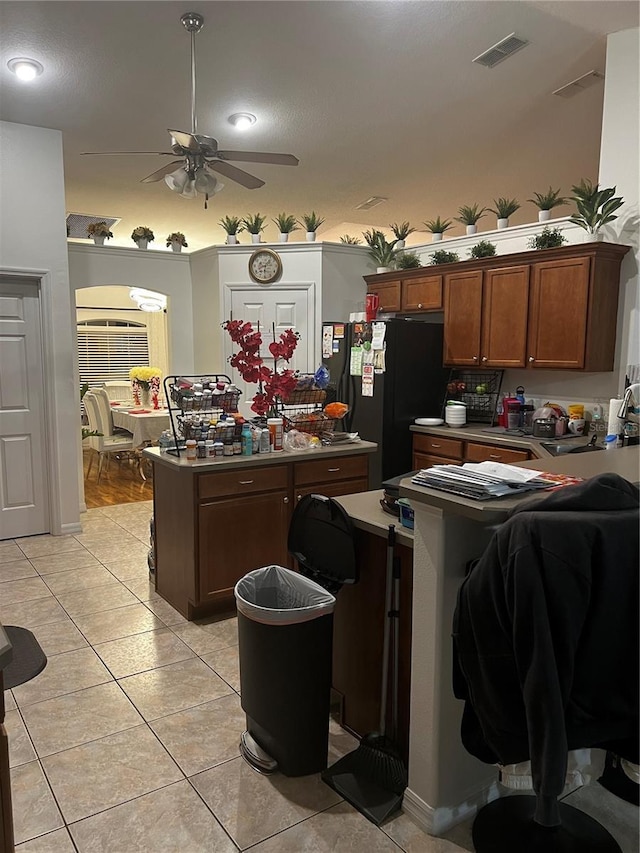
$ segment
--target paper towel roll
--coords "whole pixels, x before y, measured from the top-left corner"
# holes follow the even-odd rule
[[[607,434],[613,434],[617,435],[621,432],[622,424],[621,420],[617,417],[623,402],[623,399],[610,399],[609,406]]]

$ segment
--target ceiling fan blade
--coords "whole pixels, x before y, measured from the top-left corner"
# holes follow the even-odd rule
[[[148,155],[171,156],[175,156],[175,152],[159,152],[155,151],[151,152],[147,151],[112,151],[108,152],[81,152],[81,156],[88,155]]]
[[[300,162],[294,155],[288,154],[261,152],[226,150],[217,150],[217,156],[225,160],[240,161],[281,165],[297,166]]]
[[[168,131],[178,145],[190,153],[202,153],[200,143],[194,134],[176,130],[168,129]]]
[[[164,165],[163,167],[144,178],[139,182],[146,183],[159,181],[168,174],[175,170],[178,167],[183,165],[184,161],[182,160],[177,160]]]
[[[220,173],[249,189],[255,189],[263,186],[265,182],[262,180],[224,161],[218,160],[207,161],[208,168]]]

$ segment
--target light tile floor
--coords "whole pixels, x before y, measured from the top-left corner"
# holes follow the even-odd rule
[[[36,679],[5,693],[17,851],[21,853],[227,853],[249,849],[258,853],[459,853],[472,850],[470,822],[460,824],[438,839],[427,836],[404,814],[377,829],[315,776],[298,779],[259,776],[238,756],[238,744],[245,720],[240,706],[236,619],[190,623],[155,594],[148,582],[146,558],[150,502],[91,509],[83,517],[83,534],[63,537],[38,536],[0,543],[0,622],[31,628],[48,656],[48,665]],[[617,839],[625,853],[638,853],[637,810],[595,785],[570,794],[567,801],[595,816]],[[356,741],[332,722],[330,738],[330,762],[354,748]]]

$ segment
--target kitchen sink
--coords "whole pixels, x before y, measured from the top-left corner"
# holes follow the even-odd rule
[[[551,441],[547,442],[543,441],[539,443],[550,453],[555,456],[563,455],[573,453],[580,453],[585,452],[600,451],[605,448],[593,445],[583,442],[578,443],[574,442],[561,442]]]

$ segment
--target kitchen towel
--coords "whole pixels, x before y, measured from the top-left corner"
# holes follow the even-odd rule
[[[613,434],[617,435],[620,433],[622,425],[618,415],[623,402],[623,399],[610,399],[609,406],[607,434]]]

